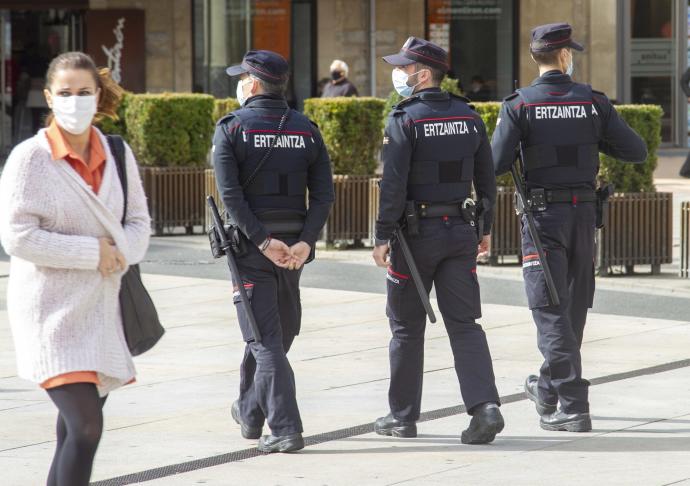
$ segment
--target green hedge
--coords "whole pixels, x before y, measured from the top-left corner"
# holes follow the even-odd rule
[[[96,125],[105,133],[119,135],[127,139],[126,118],[126,112],[128,103],[132,96],[137,96],[125,91],[121,100],[117,110],[118,119],[114,120],[108,117],[105,117],[98,121]]]
[[[194,166],[201,167],[205,165],[214,129],[213,115],[215,106],[213,96],[201,94],[181,94],[143,94],[129,97],[125,117],[127,137],[141,165],[148,166]]]
[[[213,118],[214,124],[221,118],[230,113],[236,110],[240,107],[239,102],[234,98],[224,98],[222,99],[215,99],[214,102]]]
[[[311,98],[304,101],[304,114],[314,121],[319,127],[333,164],[335,174],[363,175],[374,175],[378,162],[376,158],[382,142],[382,118],[385,101],[379,98],[367,97],[341,97],[337,98]]]
[[[614,184],[616,192],[655,192],[653,173],[657,166],[657,150],[661,142],[661,118],[663,114],[662,107],[655,105],[620,105],[615,107],[622,119],[643,138],[647,146],[648,156],[644,164],[634,164],[626,163],[600,153],[601,168],[600,173],[600,179]]]

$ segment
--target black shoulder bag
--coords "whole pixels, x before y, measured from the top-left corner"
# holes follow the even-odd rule
[[[153,347],[163,335],[165,331],[161,324],[154,304],[142,281],[139,265],[129,265],[128,271],[123,275],[119,297],[124,331],[129,350],[133,356],[140,355]],[[128,198],[128,187],[125,157],[125,148],[123,140],[120,136],[107,135],[107,141],[115,160],[124,195],[124,210],[121,223],[124,228],[127,210]]]
[[[245,190],[249,187],[270,157],[274,149],[280,134],[284,131],[291,109],[288,107],[280,119],[275,138],[273,140],[270,147],[266,151],[251,174],[241,185],[242,189]],[[225,225],[225,230],[234,253],[237,256],[241,256],[246,253],[246,242],[238,226],[234,224]],[[213,225],[207,230],[213,257],[217,259],[225,255],[221,247],[221,243]],[[225,211],[227,214],[227,207]]]

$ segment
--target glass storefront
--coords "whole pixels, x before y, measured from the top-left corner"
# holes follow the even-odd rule
[[[426,5],[427,38],[441,46],[449,52],[451,68],[449,76],[459,79],[462,88],[470,99],[476,101],[499,100],[513,92],[516,76],[515,25],[517,14],[514,0],[427,0]]]
[[[314,44],[315,1],[309,0],[194,0],[194,91],[209,93],[219,98],[235,96],[235,81],[224,74],[227,66],[241,62],[244,53],[251,49],[267,49],[280,53],[290,62],[292,75],[287,99],[295,106],[301,107],[302,100],[312,95],[314,87]]]
[[[630,58],[631,98],[632,103],[659,104],[664,110],[662,121],[662,140],[669,143],[673,140],[672,130],[674,110],[673,95],[675,86],[678,82],[675,49],[675,37],[673,17],[673,0],[632,0],[630,8],[631,30]]]

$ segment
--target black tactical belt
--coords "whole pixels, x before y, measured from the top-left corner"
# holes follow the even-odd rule
[[[577,189],[573,190],[545,190],[546,203],[566,203],[589,202],[595,202],[597,199],[595,191],[590,189]]]
[[[417,203],[417,213],[420,218],[434,218],[448,216],[446,217],[462,216],[462,211],[460,207],[460,203],[441,203],[437,204],[423,203]]]

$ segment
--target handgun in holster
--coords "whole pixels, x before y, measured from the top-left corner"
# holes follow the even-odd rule
[[[614,193],[615,188],[613,184],[607,184],[600,187],[596,190],[596,228],[599,229],[607,225],[608,213],[609,199]]]

